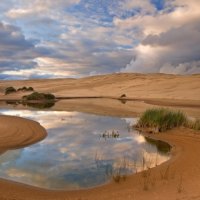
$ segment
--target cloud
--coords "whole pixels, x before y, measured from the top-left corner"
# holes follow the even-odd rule
[[[34,49],[34,46],[33,41],[30,41],[26,40],[20,29],[17,27],[0,22],[0,72],[2,72],[6,70],[13,70],[13,69],[17,70],[18,68],[23,69],[25,66],[28,67],[34,68],[35,64],[32,60],[32,56],[30,56],[30,52]]]
[[[140,9],[140,13],[153,13],[157,10],[156,9],[152,3],[148,0],[127,0],[123,3],[122,8],[126,10],[135,9]]]
[[[30,55],[30,63],[27,63],[27,67],[19,67],[11,69],[11,67],[2,70],[2,73],[6,79],[10,79],[14,74],[16,78],[38,78],[67,77],[71,76],[76,77],[84,76],[92,73],[95,74],[108,73],[114,71],[119,71],[119,69],[129,63],[132,57],[132,48],[134,41],[130,36],[135,34],[132,32],[126,33],[118,31],[112,24],[112,19],[109,15],[113,10],[112,6],[116,6],[115,3],[106,3],[110,8],[104,13],[102,13],[106,7],[103,3],[98,11],[102,14],[94,12],[97,4],[94,2],[87,3],[82,1],[76,9],[76,6],[79,1],[61,1],[54,3],[51,1],[37,1],[29,2],[21,0],[19,3],[7,10],[4,17],[11,24],[16,24],[15,27],[20,26],[21,34],[25,36],[27,41],[33,41],[34,45],[27,55]],[[34,67],[28,66],[31,62]],[[21,57],[23,52],[18,52]],[[34,10],[32,8],[34,4]]]
[[[172,67],[177,68],[174,72],[179,72],[180,65],[188,65],[183,71],[185,73],[194,73],[198,71],[193,65],[199,61],[199,34],[200,4],[195,0],[188,1],[184,0],[171,0],[167,1],[147,0],[122,0],[111,1],[63,0],[54,1],[48,0],[35,0],[31,1],[23,0],[1,0],[0,13],[0,65],[1,79],[13,79],[46,78],[77,77],[86,76],[90,74],[102,74],[121,71],[130,72],[159,72],[169,71]],[[189,62],[193,70],[188,69]]]
[[[175,74],[191,74],[200,73],[200,61],[190,61],[192,62],[187,62],[176,65],[174,65],[167,63],[160,68],[160,72],[162,73]]]
[[[143,23],[140,27],[142,30],[143,35],[139,44],[135,49],[134,55],[132,61],[124,68],[120,71],[127,72],[156,72],[167,73],[186,74],[199,73],[200,69],[199,63],[200,59],[200,27],[199,23],[200,15],[200,3],[194,3],[194,1],[189,2],[183,1],[180,5],[181,1],[175,1],[176,5],[182,6],[177,8],[173,11],[168,13],[162,13],[155,16],[144,16],[143,19]],[[138,16],[131,21],[129,18],[129,22],[125,21],[125,25],[127,23],[131,26],[139,25],[137,24],[142,21]]]
[[[48,13],[54,13],[53,10],[63,9],[71,5],[79,3],[80,0],[66,0],[68,1],[62,0],[53,1],[51,0],[42,0],[44,1],[36,0],[28,1],[24,0],[20,0],[16,2],[21,6],[19,8],[15,7],[9,10],[6,14],[7,17],[14,18],[14,19],[21,18],[37,14],[45,16]]]
[[[169,31],[172,28],[177,28],[184,25],[194,21],[198,21],[200,17],[200,12],[199,10],[200,6],[198,2],[191,0],[193,1],[186,2],[185,0],[181,1],[176,0],[172,2],[174,3],[164,5],[166,6],[164,10],[150,14],[140,14],[140,13],[131,17],[124,19],[116,18],[114,19],[114,23],[119,29],[124,30],[133,29],[131,28],[138,27],[143,32],[144,36],[146,36],[152,34],[159,34],[163,32]]]
[[[19,28],[18,28],[14,26],[2,23],[0,23],[0,37],[1,51],[9,49],[19,51],[21,51],[32,48],[33,46],[33,44],[25,39],[25,38],[22,34]]]

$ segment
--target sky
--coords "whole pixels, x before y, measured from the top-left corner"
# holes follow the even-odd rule
[[[200,73],[200,0],[88,0],[0,0],[0,80],[47,78],[61,78],[70,77],[75,78],[93,75],[122,72],[149,73],[190,74]]]

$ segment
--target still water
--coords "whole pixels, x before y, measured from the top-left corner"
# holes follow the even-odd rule
[[[153,167],[169,159],[169,155],[165,147],[163,151],[160,145],[156,146],[155,142],[147,139],[135,131],[131,127],[136,121],[136,119],[130,118],[122,118],[101,116],[76,112],[56,111],[15,110],[9,109],[1,109],[0,114],[18,116],[35,120],[39,122],[42,126],[46,128],[48,135],[44,140],[28,147],[20,149],[8,151],[0,156],[0,177],[7,179],[43,188],[54,189],[63,189],[67,190],[94,187],[108,182],[118,175],[125,176],[142,170],[146,167]]]

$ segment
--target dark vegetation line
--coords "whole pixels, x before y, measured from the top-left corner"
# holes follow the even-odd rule
[[[29,91],[27,92],[33,91],[35,90],[31,87],[25,87],[25,86],[21,88],[15,89],[15,88],[11,86],[12,87],[7,87],[5,90],[5,95],[12,94],[10,93],[15,93],[20,91],[24,92]]]
[[[53,94],[49,93],[41,93],[34,91],[35,90],[31,87],[25,87],[24,85],[24,87],[16,89],[13,87],[7,87],[5,90],[5,95],[12,94],[10,93],[25,92],[32,92],[31,94],[25,95],[23,96],[21,100],[24,101],[35,101],[40,100],[38,101],[49,100],[55,100],[56,97]]]

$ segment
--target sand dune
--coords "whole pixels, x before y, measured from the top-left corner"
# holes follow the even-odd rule
[[[160,99],[175,100],[196,101],[196,103],[200,104],[200,74],[196,75],[184,76],[176,75],[154,74],[142,74],[121,73],[117,74],[103,75],[77,79],[65,79],[43,80],[4,81],[0,81],[0,99],[4,98],[18,98],[24,94],[20,93],[14,95],[10,95],[4,96],[3,92],[6,87],[11,86],[17,87],[30,86],[34,87],[37,91],[54,93],[58,97],[86,96],[97,96],[118,97],[125,93],[128,98],[147,99]]]

